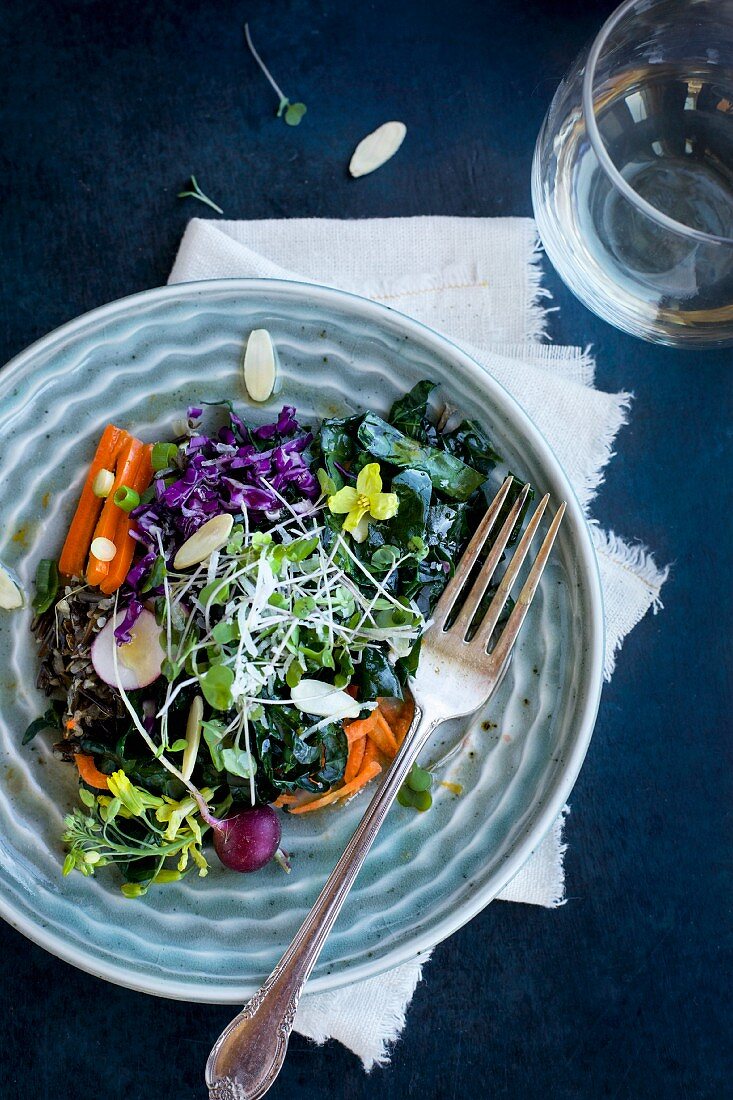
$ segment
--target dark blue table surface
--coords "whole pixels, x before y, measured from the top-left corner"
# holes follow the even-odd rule
[[[190,0],[111,4],[100,0],[6,3],[0,15],[1,362],[59,323],[106,301],[165,282],[186,222],[206,209],[175,197],[192,171],[232,217],[531,214],[529,174],[534,139],[554,88],[571,59],[613,6],[606,0],[420,0],[349,2]],[[647,617],[626,642],[613,682],[606,688],[591,750],[573,795],[567,859],[568,904],[556,911],[496,903],[435,951],[390,1068],[365,1076],[357,1060],[336,1043],[319,1050],[297,1035],[273,1098],[534,1097],[722,1097],[731,1088],[731,776],[731,353],[684,353],[646,345],[618,333],[591,315],[548,273],[558,312],[551,315],[552,336],[561,343],[593,343],[601,386],[635,392],[631,424],[622,431],[594,511],[604,524],[649,543],[661,563],[673,562],[662,615]],[[0,1014],[0,1097],[53,1096],[58,1100],[203,1100],[202,1066],[231,1010],[166,1002],[107,985],[58,961],[3,924],[0,933],[3,1010]],[[392,165],[358,182],[344,170],[356,140],[388,117],[406,121],[409,138]],[[285,92],[306,101],[310,112],[297,130],[272,119],[273,96],[241,45],[245,13]]]

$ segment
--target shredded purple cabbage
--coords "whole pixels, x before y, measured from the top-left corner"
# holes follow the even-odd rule
[[[299,514],[307,512],[320,493],[318,482],[311,468],[312,460],[308,450],[314,436],[298,424],[295,407],[285,405],[273,423],[252,430],[230,408],[229,423],[212,437],[203,433],[199,427],[182,449],[178,477],[157,475],[154,481],[154,497],[150,502],[139,506],[131,513],[134,523],[131,533],[145,551],[128,573],[123,594],[129,596],[125,619],[115,633],[121,645],[129,638],[129,631],[142,609],[139,594],[161,550],[170,565],[179,546],[211,516],[224,512],[240,515],[246,511],[250,527],[278,521],[287,506]],[[186,411],[189,422],[199,420],[203,409],[191,407]]]
[[[128,643],[132,640],[131,635],[131,630],[145,607],[135,594],[130,599],[125,611],[123,620],[120,625],[116,627],[114,633],[117,645],[120,646]]]

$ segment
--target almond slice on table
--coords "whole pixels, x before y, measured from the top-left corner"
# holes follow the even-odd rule
[[[350,162],[349,170],[352,177],[359,177],[372,172],[381,166],[398,151],[406,135],[406,126],[402,122],[390,121],[385,123],[367,136],[358,144]]]

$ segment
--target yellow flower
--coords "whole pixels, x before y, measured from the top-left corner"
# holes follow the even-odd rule
[[[143,817],[147,809],[163,806],[163,798],[151,794],[143,788],[133,785],[123,770],[120,769],[108,777],[108,784],[111,794],[122,804],[117,812],[122,816]],[[97,801],[107,809],[112,802],[105,796],[99,796]]]
[[[392,518],[398,511],[398,496],[394,493],[383,493],[379,464],[375,462],[367,465],[361,470],[357,478],[356,487],[346,486],[328,498],[329,509],[334,514],[347,514],[343,524],[343,531],[349,531],[356,542],[362,542],[367,538],[369,520],[386,520]]]
[[[114,797],[118,798],[127,811],[134,817],[144,816],[145,807],[139,791],[130,781],[124,771],[120,769],[109,776],[108,781],[109,789]]]

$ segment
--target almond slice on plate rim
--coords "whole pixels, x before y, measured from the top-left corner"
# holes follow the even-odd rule
[[[266,401],[271,395],[275,384],[277,365],[275,351],[270,334],[266,329],[256,329],[251,332],[247,341],[243,365],[245,386],[251,399],[259,403]]]

